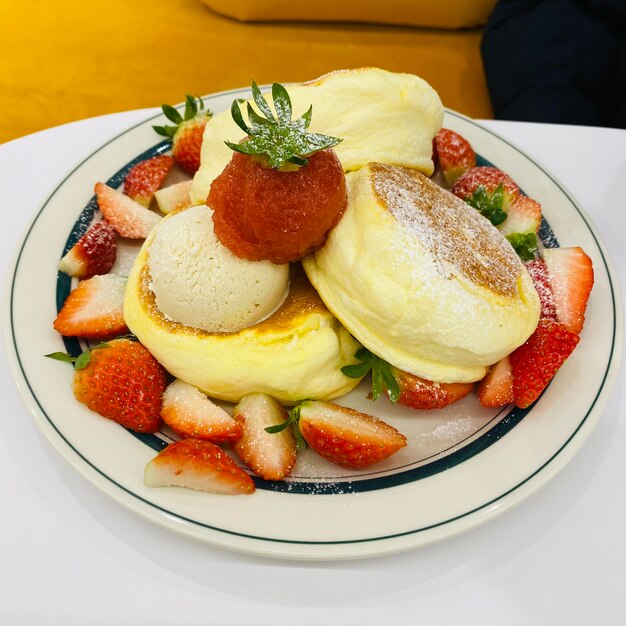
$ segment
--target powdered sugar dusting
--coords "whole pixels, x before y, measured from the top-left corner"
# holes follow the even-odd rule
[[[457,272],[470,281],[501,295],[512,297],[517,296],[517,280],[522,270],[522,265],[511,246],[484,217],[460,199],[442,189],[417,171],[406,168],[375,163],[370,165],[374,192],[394,218],[416,237],[432,258],[439,272],[446,278]]]

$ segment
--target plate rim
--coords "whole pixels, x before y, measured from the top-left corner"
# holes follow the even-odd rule
[[[460,528],[455,527],[441,538],[446,538],[472,528],[519,503],[547,482],[575,456],[597,424],[599,417],[611,394],[615,379],[611,374],[617,370],[622,359],[623,336],[623,312],[619,283],[606,247],[595,227],[576,199],[554,175],[533,157],[507,139],[476,121],[450,109],[445,109],[446,113],[460,118],[508,145],[545,174],[553,185],[559,188],[581,217],[594,240],[602,258],[610,285],[613,308],[613,338],[605,372],[591,404],[576,428],[567,439],[544,463],[525,479],[493,499],[469,511],[429,526],[390,535],[349,540],[323,541],[306,541],[257,536],[212,526],[165,509],[122,486],[82,455],[53,424],[33,390],[20,360],[13,324],[13,301],[17,272],[24,248],[37,221],[55,195],[83,164],[91,159],[107,146],[131,131],[161,116],[160,112],[130,126],[98,146],[68,172],[51,192],[28,224],[18,242],[9,266],[11,280],[6,282],[3,299],[4,329],[6,350],[13,378],[27,408],[46,437],[70,464],[110,497],[134,510],[147,519],[193,538],[243,552],[280,558],[330,559],[367,557],[408,550],[437,540],[411,542],[407,545],[385,547],[390,540],[416,536],[433,529],[455,524],[462,519],[470,521]],[[258,542],[296,546],[347,546],[383,543],[380,550],[357,553],[336,554],[329,556],[299,553],[297,549],[290,554],[260,547],[240,546],[211,537],[199,537],[192,530],[179,528],[166,523],[162,515],[175,516],[187,524],[215,532]],[[246,93],[249,89],[241,88],[211,94],[202,98],[211,99],[232,94]],[[157,514],[132,505],[128,498],[138,500]],[[103,479],[124,493],[125,497],[100,483]],[[475,517],[493,506],[496,502],[500,504],[487,515]],[[521,490],[525,492],[511,500],[507,497]],[[566,448],[571,454],[561,456]],[[100,478],[95,480],[92,472]],[[87,473],[83,464],[87,464]]]

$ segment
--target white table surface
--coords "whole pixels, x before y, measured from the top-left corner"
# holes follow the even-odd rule
[[[330,563],[289,562],[244,556],[196,543],[147,522],[111,500],[70,467],[39,432],[17,393],[3,351],[0,360],[0,500],[0,624],[133,624],[248,624],[252,625],[365,624],[461,624],[502,625],[533,624],[626,624],[626,415],[623,389],[626,384],[624,369],[596,430],[574,460],[542,490],[508,513],[464,535],[412,552],[378,559]],[[488,121],[484,123],[531,154],[567,186],[595,222],[612,257],[622,289],[626,292],[626,131],[620,130]],[[156,111],[142,110],[96,118],[47,130],[0,146],[1,197],[0,270],[5,277],[16,244],[29,220],[61,179],[95,147]]]

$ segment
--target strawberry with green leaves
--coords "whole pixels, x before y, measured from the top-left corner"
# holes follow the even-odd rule
[[[472,169],[457,179],[451,190],[454,194],[475,208],[494,225],[497,226],[505,221],[507,217],[507,212],[520,195],[519,187],[509,176],[497,168],[490,166],[480,166]]]
[[[312,107],[300,118],[292,120],[292,105],[287,90],[276,82],[272,87],[273,111],[257,85],[253,82],[252,93],[258,112],[248,103],[246,107],[247,122],[241,109],[241,101],[235,99],[231,108],[232,118],[247,135],[240,143],[225,142],[234,152],[232,159],[219,176],[212,183],[207,203],[213,210],[214,231],[219,240],[237,256],[253,261],[268,260],[278,264],[299,260],[323,245],[328,233],[340,219],[346,206],[346,189],[343,168],[333,148],[341,139],[308,132],[312,117]]]
[[[282,423],[265,429],[268,433],[281,433],[291,425],[295,427],[296,434],[303,439],[306,444],[328,461],[348,468],[361,469],[384,460],[406,446],[407,441],[405,436],[392,426],[373,416],[331,402],[307,400],[302,402],[292,409],[289,418]]]
[[[173,122],[174,126],[152,126],[158,134],[171,139],[172,143],[172,154],[177,163],[184,169],[193,174],[200,168],[201,149],[204,131],[207,123],[212,118],[212,112],[204,108],[204,103],[201,98],[195,98],[187,93],[184,114],[180,113],[176,108],[167,104],[162,105],[163,112],[168,120]]]
[[[427,380],[399,369],[391,365],[365,348],[361,348],[354,356],[361,362],[341,368],[344,375],[353,378],[362,378],[371,371],[372,379],[372,400],[376,400],[383,394],[387,395],[392,402],[415,409],[421,410],[440,409],[461,399],[469,394],[474,388],[474,383],[439,383]]]
[[[90,409],[136,432],[155,432],[160,427],[161,421],[160,414],[162,399],[167,384],[166,371],[143,345],[127,336],[100,344],[76,357],[61,353],[53,353],[45,356],[73,363],[75,368],[73,387],[76,398]]]

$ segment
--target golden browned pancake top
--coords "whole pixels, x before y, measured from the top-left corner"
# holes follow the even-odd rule
[[[292,328],[296,327],[304,317],[312,313],[323,315],[332,316],[300,267],[294,265],[288,293],[282,305],[270,316],[264,320],[237,333],[224,333],[216,332],[212,333],[199,329],[190,327],[165,317],[157,307],[155,294],[150,288],[151,278],[148,264],[146,262],[141,269],[139,286],[140,298],[145,309],[151,317],[170,332],[218,337],[236,334],[252,329],[257,334]]]
[[[378,200],[401,225],[417,238],[435,262],[438,270],[448,278],[450,265],[468,280],[497,294],[514,297],[517,293],[517,281],[522,269],[521,262],[508,242],[479,212],[417,171],[403,167],[372,163],[370,167],[373,190]]]

